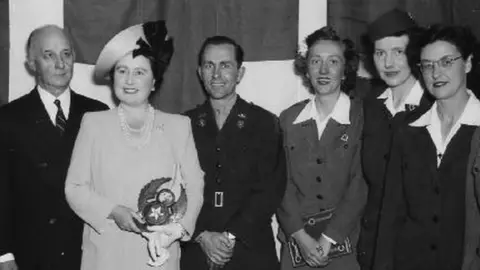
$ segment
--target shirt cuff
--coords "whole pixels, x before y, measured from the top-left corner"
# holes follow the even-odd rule
[[[14,255],[12,253],[8,253],[6,254],[5,254],[1,256],[0,257],[0,263],[2,263],[15,260]]]
[[[322,236],[328,241],[332,244],[335,245],[337,244],[337,242],[333,240],[333,239],[322,233]]]

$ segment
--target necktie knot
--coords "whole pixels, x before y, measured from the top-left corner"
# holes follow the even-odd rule
[[[66,118],[64,113],[60,105],[62,105],[61,104],[60,100],[56,99],[54,102],[54,103],[57,107],[58,108],[55,120],[56,120],[56,127],[62,135],[63,135],[66,125]]]

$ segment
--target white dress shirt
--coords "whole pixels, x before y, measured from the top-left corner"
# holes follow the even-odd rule
[[[60,96],[56,97],[44,89],[37,85],[37,90],[40,96],[40,98],[48,114],[51,121],[55,126],[56,122],[56,116],[58,109],[54,102],[56,99],[60,100],[60,105],[64,113],[66,119],[68,120],[69,113],[71,100],[70,101],[71,91],[68,87]],[[0,263],[14,260],[14,256],[12,253],[8,253],[0,256]]]
[[[350,125],[350,110],[351,102],[349,97],[345,93],[341,92],[339,97],[332,111],[323,121],[319,119],[319,114],[317,110],[314,96],[311,99],[297,117],[293,123],[294,124],[298,124],[306,121],[312,119],[316,122],[318,138],[320,140],[324,131],[329,120],[332,119],[341,124]],[[338,244],[335,240],[322,233],[322,236],[326,238],[329,242],[333,244]]]
[[[480,126],[480,102],[470,90],[467,90],[469,98],[461,115],[457,122],[453,125],[444,141],[443,142],[441,131],[441,124],[437,109],[437,103],[435,102],[429,110],[418,119],[410,124],[410,126],[417,127],[426,127],[436,148],[437,154],[437,167],[440,166],[442,157],[445,152],[448,145],[453,137],[458,131],[462,125],[476,126]]]
[[[54,125],[56,124],[55,121],[58,109],[54,102],[57,98],[60,102],[60,105],[64,113],[66,119],[68,120],[69,111],[70,107],[71,99],[71,91],[68,87],[60,96],[56,97],[50,93],[39,86],[36,87],[39,93],[40,97],[51,120]]]
[[[406,105],[419,106],[421,99],[423,95],[424,91],[419,81],[416,81],[406,98],[402,102],[396,109],[394,106],[392,88],[387,88],[382,94],[377,97],[377,99],[385,99],[384,103],[387,109],[394,117],[397,113],[405,111]]]

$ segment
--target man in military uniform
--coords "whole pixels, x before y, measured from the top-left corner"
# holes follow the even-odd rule
[[[245,69],[242,65],[243,59],[243,50],[234,40],[223,36],[217,36],[206,39],[200,51],[198,73],[209,98],[205,103],[186,113],[191,119],[193,133],[201,166],[205,173],[204,204],[197,221],[196,231],[190,242],[184,244],[181,260],[181,270],[212,269],[212,265],[226,270],[235,269],[266,269],[273,270],[279,267],[271,225],[271,217],[279,205],[284,193],[286,181],[286,168],[280,128],[276,117],[262,108],[246,102],[236,94],[236,86],[242,79]]]

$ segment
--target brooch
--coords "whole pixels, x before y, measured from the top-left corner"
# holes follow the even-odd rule
[[[204,127],[206,126],[206,122],[205,118],[207,114],[205,113],[203,113],[199,115],[198,118],[199,118],[197,122],[197,125],[200,127]]]
[[[344,149],[348,149],[348,140],[349,138],[347,134],[345,132],[341,137],[340,139],[345,143],[343,146]]]
[[[408,112],[409,110],[409,112],[414,110],[418,107],[416,105],[408,104],[406,104],[406,108]]]

